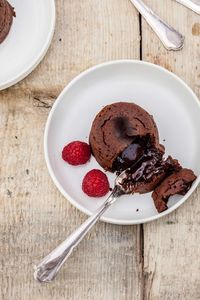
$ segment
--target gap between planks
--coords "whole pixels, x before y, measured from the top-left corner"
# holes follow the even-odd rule
[[[140,224],[140,228],[139,232],[140,238],[140,249],[139,254],[140,252],[141,270],[141,299],[144,300],[145,300],[145,286],[144,269],[144,228],[143,224]],[[140,60],[144,59],[143,58],[142,45],[142,16],[139,12],[139,26],[140,44]]]

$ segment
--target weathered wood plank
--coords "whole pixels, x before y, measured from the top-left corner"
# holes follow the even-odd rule
[[[87,218],[72,206],[62,197],[54,186],[47,172],[43,155],[43,133],[45,122],[51,106],[57,96],[65,85],[76,75],[83,70],[97,63],[112,59],[127,58],[139,58],[139,29],[138,14],[128,0],[87,0],[83,1],[73,0],[65,1],[57,0],[57,21],[56,30],[51,47],[46,57],[36,70],[23,81],[15,86],[0,93],[0,151],[1,159],[0,182],[0,300],[14,300],[71,299],[138,300],[142,299],[142,283],[141,276],[142,264],[140,260],[140,227],[125,227],[99,223],[83,242],[64,267],[56,281],[49,285],[41,285],[34,281],[32,265],[53,248]]]
[[[199,204],[200,196],[200,188],[195,194],[179,209],[165,218],[149,224],[144,225],[144,260],[145,282],[145,293],[144,298],[155,300],[160,299],[165,300],[190,299],[195,300],[200,299],[200,283],[199,279],[200,271],[200,263],[199,259],[200,251],[200,237],[199,233],[200,217],[200,208]],[[198,30],[199,26],[199,16],[195,14],[173,1],[166,1],[146,0],[146,3],[152,7],[162,18],[166,20],[185,35],[185,46],[183,50],[178,52],[172,52],[166,51],[158,39],[143,19],[142,24],[142,31],[143,59],[160,65],[174,72],[187,82],[199,96],[200,94],[199,84],[200,72],[200,53],[199,42],[200,34]]]

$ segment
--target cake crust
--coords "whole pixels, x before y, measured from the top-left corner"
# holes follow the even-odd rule
[[[169,197],[174,195],[177,194],[184,195],[187,193],[196,177],[196,176],[192,170],[184,168],[181,169],[181,170],[171,175],[164,180],[162,182],[154,191],[152,194],[152,197],[157,210],[159,213],[167,209],[168,208],[167,204]]]
[[[5,0],[0,0],[0,43],[2,43],[4,41],[8,34],[12,25],[13,19],[15,16],[14,8]]]

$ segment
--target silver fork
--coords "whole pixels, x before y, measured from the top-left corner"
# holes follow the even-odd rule
[[[122,172],[116,179],[114,188],[112,192],[105,202],[97,209],[95,213],[91,216],[78,228],[64,241],[55,249],[49,254],[35,267],[34,278],[41,282],[51,282],[55,277],[58,272],[66,260],[70,255],[75,247],[77,246],[87,233],[99,219],[103,214],[121,195],[125,194],[125,191],[123,190],[122,183],[126,176],[126,172],[131,169],[129,168]]]
[[[198,0],[175,0],[179,3],[185,6],[198,14],[200,14],[200,1]]]
[[[182,49],[184,42],[184,38],[182,34],[177,31],[171,26],[164,21],[157,15],[141,0],[130,0],[132,3],[145,19],[160,39],[165,47],[169,50],[178,50]]]

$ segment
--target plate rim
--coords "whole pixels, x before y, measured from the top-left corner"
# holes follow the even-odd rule
[[[188,91],[191,95],[193,99],[199,107],[200,111],[200,102],[198,98],[191,88],[179,77],[175,74],[161,66],[145,61],[134,59],[121,59],[119,60],[112,60],[95,65],[91,67],[80,73],[71,80],[64,88],[58,96],[53,105],[49,113],[46,123],[44,133],[44,154],[47,167],[49,174],[55,185],[61,193],[71,204],[84,213],[89,216],[91,216],[92,212],[82,206],[73,199],[63,188],[57,179],[54,173],[49,160],[48,153],[48,148],[47,144],[48,140],[48,134],[51,121],[53,114],[60,102],[63,96],[69,88],[70,88],[78,81],[83,77],[91,72],[110,65],[121,64],[140,64],[152,67],[161,71],[172,77],[176,80],[180,82]],[[111,218],[101,216],[100,220],[108,223],[120,225],[133,225],[142,224],[156,220],[161,218],[169,214],[175,210],[185,202],[191,195],[196,189],[200,182],[200,175],[199,175],[186,195],[181,198],[176,204],[169,208],[165,211],[152,217],[145,218],[138,220],[127,220]]]
[[[17,75],[8,80],[1,83],[0,84],[0,91],[8,88],[16,84],[22,80],[30,74],[39,64],[43,59],[47,52],[50,46],[54,33],[55,29],[56,17],[56,13],[55,0],[48,0],[51,6],[52,13],[52,17],[51,24],[49,31],[44,44],[39,53],[35,58],[35,59],[31,61],[29,65],[22,71]]]

